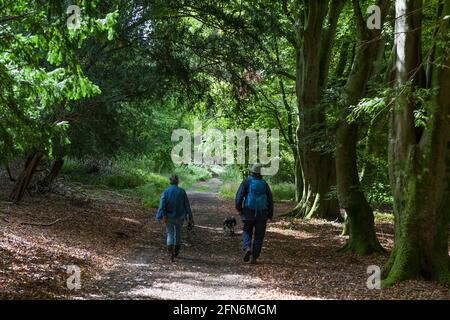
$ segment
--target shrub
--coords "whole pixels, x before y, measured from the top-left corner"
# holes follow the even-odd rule
[[[235,197],[237,191],[242,180],[242,174],[240,170],[235,166],[227,166],[223,172],[220,177],[223,182],[219,192],[220,195],[225,198],[232,199]],[[268,181],[272,191],[274,201],[289,200],[293,200],[295,196],[295,188],[294,184],[290,183],[272,183]]]
[[[229,181],[223,183],[220,188],[219,193],[223,198],[230,199],[234,199],[234,198],[239,187],[240,183],[239,181]]]
[[[271,185],[271,188],[273,196],[274,201],[291,200],[295,199],[295,185],[290,183],[278,183],[280,184],[275,184]]]
[[[204,168],[195,166],[179,166],[174,169],[174,173],[178,175],[180,180],[180,186],[188,190],[192,185],[198,181],[203,181],[211,178],[212,176],[211,172]]]
[[[163,190],[169,185],[168,177],[171,173],[159,174],[150,171],[154,166],[148,158],[136,159],[122,158],[115,160],[112,166],[106,166],[100,168],[94,172],[90,163],[84,163],[70,159],[65,162],[62,173],[66,175],[73,181],[79,182],[86,184],[113,189],[138,197],[142,200],[144,207],[157,207],[159,204],[159,199]],[[180,186],[187,189],[200,180],[205,180],[211,178],[211,173],[207,170],[203,168],[194,166],[179,166],[172,171],[180,177]]]

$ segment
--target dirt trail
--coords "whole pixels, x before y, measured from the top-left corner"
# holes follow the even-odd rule
[[[236,228],[237,234],[232,237],[222,233],[222,223],[225,217],[235,214],[233,201],[221,198],[218,194],[220,182],[217,178],[193,186],[188,192],[196,223],[193,231],[184,233],[182,251],[176,263],[170,263],[166,250],[164,226],[154,220],[155,213],[144,210],[138,199],[123,196],[111,191],[94,189],[81,185],[72,185],[72,195],[47,194],[25,199],[19,206],[0,200],[0,294],[0,298],[74,299],[449,299],[449,289],[427,281],[405,281],[389,289],[371,290],[367,288],[367,267],[371,265],[384,266],[388,255],[375,255],[363,257],[337,251],[347,240],[340,235],[342,224],[318,220],[283,219],[278,216],[287,211],[292,205],[276,203],[274,220],[269,222],[262,253],[257,266],[242,262],[240,220]],[[69,291],[66,285],[67,273],[63,266],[74,264],[81,267],[81,291]],[[376,226],[378,236],[385,249],[391,249],[393,242],[393,224],[378,222]],[[61,218],[57,224],[46,227],[19,224],[24,221],[54,221]]]
[[[196,224],[193,231],[184,233],[182,251],[176,263],[169,262],[164,243],[164,227],[153,219],[153,215],[147,219],[139,240],[125,262],[95,282],[93,286],[85,291],[82,298],[119,299],[383,299],[449,299],[449,290],[432,282],[418,281],[407,281],[391,288],[380,290],[368,290],[367,285],[367,267],[371,265],[383,266],[388,255],[374,255],[367,257],[359,257],[352,254],[342,254],[337,251],[345,243],[345,238],[340,236],[342,226],[338,223],[316,220],[305,221],[280,219],[279,215],[289,210],[290,204],[276,204],[274,220],[269,223],[262,254],[257,265],[250,265],[242,262],[241,239],[241,222],[237,224],[235,236],[227,236],[222,231],[223,218],[235,214],[233,201],[223,199],[217,194],[221,183],[217,178],[196,185],[188,192]],[[377,224],[378,234],[383,245],[387,248],[392,247],[392,224]]]
[[[183,237],[183,244],[180,256],[176,263],[171,263],[165,250],[164,241],[164,227],[153,220],[149,220],[141,242],[130,256],[129,261],[121,267],[114,270],[95,285],[98,292],[89,294],[88,298],[101,298],[126,299],[130,298],[177,299],[254,299],[261,298],[267,294],[270,289],[262,279],[251,274],[252,266],[242,263],[240,236],[240,224],[236,227],[237,234],[233,236],[225,235],[222,231],[222,223],[224,218],[235,214],[231,201],[221,199],[218,195],[220,183],[219,179],[212,179],[207,182],[199,183],[188,191],[196,225],[192,231],[185,230]],[[206,190],[201,192],[195,191],[197,189]]]

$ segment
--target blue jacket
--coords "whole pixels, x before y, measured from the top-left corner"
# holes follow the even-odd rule
[[[255,220],[255,212],[251,209],[244,206],[245,199],[248,193],[249,183],[250,179],[263,179],[259,176],[249,176],[241,183],[236,195],[235,202],[236,209],[240,214],[242,220]],[[262,214],[257,214],[257,219],[260,220],[272,219],[273,215],[274,207],[272,194],[269,186],[266,182],[267,188],[266,192],[267,198],[267,209],[263,210]]]
[[[164,217],[175,219],[192,219],[192,213],[187,195],[184,189],[181,188],[176,185],[171,185],[163,191],[160,201],[160,204],[156,215],[156,219],[159,220]]]

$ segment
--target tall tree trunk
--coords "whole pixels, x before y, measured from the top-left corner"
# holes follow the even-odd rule
[[[350,41],[344,41],[341,46],[339,50],[339,57],[338,61],[334,74],[335,77],[338,82],[342,82],[339,80],[343,77],[345,69],[349,60],[350,52],[349,53],[350,45]]]
[[[430,115],[427,125],[423,131],[416,130],[414,120],[414,111],[417,102],[410,98],[415,85],[420,83],[420,72],[421,10],[423,4],[421,0],[396,0],[396,73],[397,85],[401,91],[397,97],[395,109],[391,116],[390,143],[389,149],[390,175],[394,199],[395,227],[395,241],[391,255],[383,271],[383,285],[389,285],[402,280],[423,277],[449,284],[448,233],[450,210],[448,197],[449,193],[450,147],[450,55],[448,47],[450,41],[448,20],[441,19],[440,39],[436,42],[436,48],[432,87],[438,91],[433,99],[434,105],[429,111]],[[450,0],[444,0],[444,16],[450,15]]]
[[[10,195],[10,199],[15,203],[17,203],[21,201],[31,181],[36,169],[40,162],[43,156],[43,152],[34,152],[28,157],[23,170],[19,176],[15,185]]]
[[[17,180],[13,177],[13,176],[10,168],[8,163],[6,161],[5,163],[5,168],[7,172],[9,179],[9,180],[13,182]]]
[[[337,142],[336,155],[337,186],[339,203],[345,210],[347,217],[349,239],[345,246],[341,249],[344,251],[352,251],[359,255],[363,255],[383,251],[383,250],[376,236],[374,224],[374,216],[371,208],[361,188],[357,168],[356,157],[357,131],[358,129],[356,124],[347,124],[343,122],[339,125],[336,138]]]
[[[379,50],[380,43],[379,38],[381,32],[377,30],[368,30],[362,15],[360,4],[358,0],[353,0],[354,13],[357,26],[358,42],[351,71],[344,89],[344,103],[341,109],[341,113],[336,136],[336,164],[338,197],[340,205],[346,211],[349,235],[349,239],[343,249],[362,255],[383,251],[375,232],[373,212],[362,190],[358,173],[356,148],[358,140],[358,126],[357,122],[348,123],[347,118],[351,111],[350,106],[355,105],[365,95],[368,80],[372,73]],[[380,0],[378,4],[385,16],[390,0]]]
[[[301,199],[303,195],[303,188],[304,184],[303,173],[301,165],[301,159],[299,154],[296,148],[294,148],[293,152],[294,156],[294,160],[295,180],[295,201],[298,203]]]
[[[56,159],[54,162],[50,171],[39,183],[39,192],[43,192],[50,187],[50,186],[59,174],[61,171],[64,164],[64,159]]]
[[[426,84],[426,88],[430,88],[432,82],[433,60],[434,62],[435,48],[436,40],[438,36],[439,26],[439,20],[442,19],[443,3],[444,2],[439,2],[436,9],[435,22],[435,24],[432,37],[432,46],[429,53],[427,57],[425,72]]]
[[[340,218],[337,200],[328,197],[336,178],[333,155],[320,150],[320,142],[326,129],[325,109],[320,104],[320,91],[326,84],[328,72],[330,55],[328,51],[332,50],[336,29],[336,23],[345,1],[339,0],[333,1],[312,1],[307,3],[306,17],[300,24],[297,36],[299,45],[296,49],[296,93],[299,116],[297,134],[298,150],[301,150],[300,159],[303,172],[303,196],[293,212],[304,218],[317,217],[332,220]],[[324,21],[328,14],[329,29],[324,29]],[[322,51],[327,50],[327,55]]]

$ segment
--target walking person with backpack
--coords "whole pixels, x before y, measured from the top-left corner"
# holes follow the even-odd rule
[[[188,198],[184,189],[178,187],[179,180],[177,175],[172,175],[170,178],[170,186],[163,191],[160,201],[160,204],[157,212],[156,219],[165,223],[166,225],[166,242],[171,261],[174,262],[179,253],[181,245],[181,236],[183,224],[186,219],[188,222],[188,228],[193,226],[193,217]]]
[[[273,218],[273,200],[271,191],[267,182],[262,178],[261,171],[261,164],[253,164],[250,169],[250,176],[244,179],[237,192],[235,202],[236,208],[240,215],[243,223],[243,236],[242,236],[244,256],[245,263],[249,261],[253,264],[256,264],[261,251],[266,229],[267,220]]]

